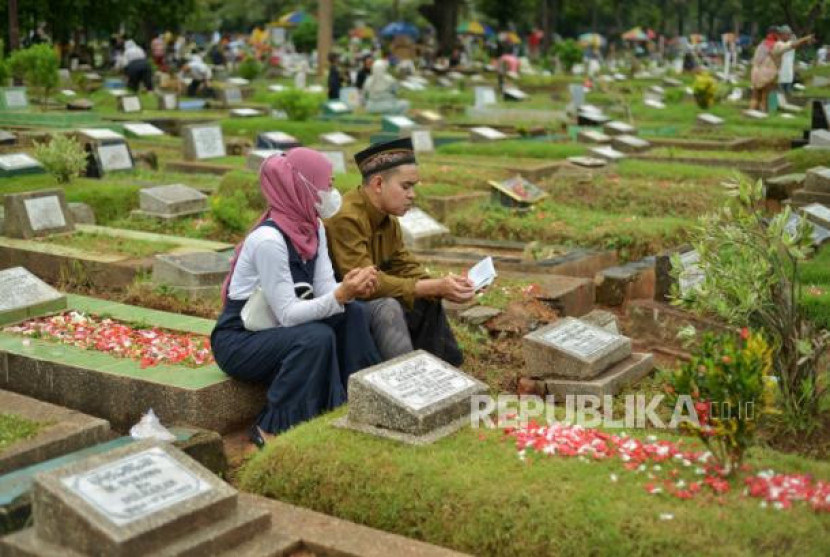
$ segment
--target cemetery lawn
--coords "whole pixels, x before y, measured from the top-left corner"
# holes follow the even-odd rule
[[[39,242],[75,248],[85,252],[96,254],[103,254],[120,255],[138,258],[148,257],[155,254],[168,252],[179,245],[171,242],[141,240],[130,238],[121,238],[99,233],[75,232],[71,234],[54,235],[35,239]]]
[[[820,327],[830,329],[830,247],[823,247],[813,259],[802,264],[801,277],[803,282],[802,301],[806,315]]]
[[[532,140],[503,140],[494,142],[478,143],[462,142],[447,144],[437,148],[438,154],[475,155],[491,157],[498,157],[507,162],[516,157],[538,158],[545,159],[564,159],[571,156],[584,155],[587,150],[585,145],[573,143],[555,143]]]
[[[244,465],[236,479],[242,489],[374,527],[470,553],[482,555],[696,555],[705,554],[734,555],[785,554],[826,555],[830,552],[830,514],[813,512],[807,505],[797,502],[789,511],[761,507],[758,500],[744,497],[742,480],[735,480],[728,493],[718,497],[707,491],[688,501],[662,494],[652,495],[645,490],[646,474],[626,470],[618,461],[582,461],[578,459],[535,455],[522,462],[517,456],[515,441],[497,430],[465,429],[428,447],[411,447],[331,426],[332,420],[346,413],[340,409],[279,436]],[[830,463],[754,448],[747,461],[756,470],[771,468],[779,472],[808,473],[819,479],[830,479]]]
[[[37,433],[45,424],[29,421],[15,414],[0,413],[0,454],[8,447],[19,441],[25,440],[34,437]]]

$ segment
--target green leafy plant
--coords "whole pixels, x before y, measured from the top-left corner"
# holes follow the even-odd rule
[[[262,66],[256,59],[251,56],[248,56],[239,64],[238,71],[239,76],[250,81],[259,76],[262,70]]]
[[[213,196],[211,200],[211,213],[213,218],[228,229],[234,232],[245,232],[250,228],[256,218],[257,213],[249,207],[245,194],[242,190],[237,190],[225,197],[217,195]]]
[[[75,139],[65,135],[57,134],[47,143],[34,143],[36,158],[41,162],[48,172],[52,174],[59,184],[68,184],[86,168],[87,160],[87,155],[82,145]]]
[[[718,336],[707,332],[690,360],[668,375],[668,392],[673,404],[677,404],[680,396],[691,396],[697,420],[681,422],[681,427],[698,436],[712,453],[721,469],[727,474],[734,472],[741,465],[746,450],[753,444],[760,416],[773,410],[774,394],[774,382],[770,374],[772,366],[772,350],[760,334],[743,329],[740,336],[729,334]]]
[[[704,109],[708,109],[714,105],[716,97],[717,84],[711,75],[705,71],[696,76],[692,87],[695,100],[699,108]]]
[[[572,39],[565,40],[555,44],[552,49],[555,56],[558,57],[562,65],[567,73],[570,73],[573,67],[574,66],[582,61],[583,57],[582,49],[579,46],[577,42]]]
[[[51,90],[55,89],[59,83],[59,58],[51,46],[47,44],[38,44],[24,50],[17,50],[8,59],[12,74],[17,78],[23,79],[26,84],[40,90],[42,104],[44,104]]]
[[[0,59],[0,86],[6,86],[11,76],[11,70],[9,65],[8,60]]]
[[[324,99],[323,95],[310,93],[295,89],[287,89],[287,90],[274,94],[272,104],[274,108],[285,112],[290,120],[305,121],[317,114]]]
[[[311,52],[317,45],[317,41],[318,25],[315,19],[306,19],[299,24],[291,34],[291,38],[298,52]]]
[[[800,265],[812,250],[812,225],[805,219],[800,219],[795,227],[787,226],[792,214],[789,207],[768,220],[763,213],[763,187],[761,181],[754,182],[740,175],[729,187],[734,202],[701,218],[699,228],[694,232],[692,244],[699,254],[699,265],[703,271],[703,281],[697,286],[698,294],[689,300],[676,299],[675,304],[687,304],[698,310],[715,315],[729,324],[739,327],[749,327],[763,332],[773,349],[773,371],[779,378],[781,401],[788,426],[797,430],[811,430],[817,423],[828,388],[819,381],[820,364],[830,345],[830,332],[822,330],[806,318],[801,299]],[[677,277],[684,269],[675,263],[674,272]]]

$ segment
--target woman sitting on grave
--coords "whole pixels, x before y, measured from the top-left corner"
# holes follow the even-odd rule
[[[398,99],[396,95],[397,87],[397,81],[388,74],[388,61],[380,59],[373,62],[371,74],[366,80],[363,86],[363,93],[367,112],[372,113],[395,114],[401,114],[407,111],[410,105],[409,101]]]
[[[336,282],[328,252],[325,230],[320,219],[330,217],[340,209],[340,196],[332,184],[332,165],[321,153],[307,148],[296,148],[283,155],[271,156],[260,167],[260,187],[269,206],[236,250],[223,290],[224,309],[210,338],[217,365],[226,373],[240,380],[268,384],[267,403],[250,431],[251,440],[261,448],[269,434],[281,432],[345,403],[347,382],[349,374],[380,361],[371,333],[363,304],[353,299],[372,295],[379,283],[375,267],[358,268],[345,275],[341,283]]]

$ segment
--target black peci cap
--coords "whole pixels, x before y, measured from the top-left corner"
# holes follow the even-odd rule
[[[354,159],[361,173],[365,177],[371,174],[406,164],[417,164],[411,137],[406,137],[383,143],[375,144],[362,151],[355,154]],[[388,157],[385,161],[378,164],[372,163],[382,155],[395,155]]]

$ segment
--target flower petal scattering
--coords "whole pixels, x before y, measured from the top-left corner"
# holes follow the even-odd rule
[[[42,338],[88,350],[104,352],[117,357],[129,358],[140,362],[141,369],[164,363],[182,365],[188,367],[198,367],[213,363],[214,359],[210,348],[208,336],[170,331],[156,327],[148,328],[136,328],[109,318],[103,318],[74,311],[69,311],[57,315],[33,319],[14,326],[6,327],[3,331],[38,338]]]
[[[530,420],[527,425],[505,428],[505,434],[515,439],[519,458],[525,461],[530,453],[554,456],[577,457],[583,461],[617,459],[628,470],[644,475],[648,480],[643,486],[646,492],[653,495],[665,493],[678,499],[690,499],[704,492],[717,496],[729,493],[731,485],[715,462],[710,452],[683,448],[683,440],[676,441],[658,440],[654,435],[642,440],[622,434],[618,435],[591,428],[557,422],[547,425],[539,425]],[[778,509],[789,508],[794,501],[804,501],[817,511],[830,511],[830,482],[816,481],[807,476],[779,474],[767,470],[746,478],[746,496],[763,499],[762,504]],[[610,482],[618,483],[617,474],[611,474]]]

